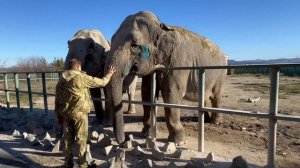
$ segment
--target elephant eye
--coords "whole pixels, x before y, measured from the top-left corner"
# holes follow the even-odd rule
[[[132,43],[131,47],[134,49],[138,49],[139,47],[139,45],[135,43]]]
[[[140,50],[140,45],[139,45],[136,43],[132,43],[131,46],[131,50],[133,54],[137,54]]]

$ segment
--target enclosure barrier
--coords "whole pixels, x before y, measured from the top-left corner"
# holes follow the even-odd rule
[[[198,106],[183,105],[177,104],[157,103],[155,98],[156,82],[156,72],[153,72],[151,84],[151,102],[131,101],[123,100],[123,103],[130,103],[151,106],[151,127],[149,132],[152,137],[156,137],[157,127],[156,121],[157,107],[165,107],[185,109],[198,111],[198,149],[200,152],[204,152],[204,112],[222,113],[227,114],[247,116],[252,117],[267,118],[269,123],[268,142],[268,153],[267,164],[268,168],[275,168],[276,166],[275,160],[276,154],[276,146],[277,124],[277,120],[291,121],[300,122],[300,116],[295,116],[278,114],[278,103],[279,81],[280,68],[289,67],[300,67],[300,64],[266,64],[262,65],[250,65],[228,66],[215,66],[193,67],[185,67],[163,68],[157,69],[161,71],[170,70],[197,70],[199,74],[199,99]],[[220,108],[210,108],[204,106],[205,90],[205,70],[210,69],[225,69],[229,70],[234,69],[238,69],[241,68],[271,68],[270,79],[270,90],[269,113],[254,112],[248,111],[224,109]],[[42,93],[36,92],[32,92],[31,87],[31,81],[30,74],[35,72],[25,72],[27,79],[27,83],[28,91],[19,90],[19,72],[2,72],[4,84],[4,89],[0,89],[5,92],[6,102],[8,108],[10,108],[10,101],[9,92],[16,92],[16,103],[18,108],[20,108],[20,104],[19,93],[28,93],[30,111],[33,109],[32,94],[43,95],[44,99],[44,103],[45,113],[48,114],[47,96],[54,96],[56,95],[47,93],[46,86],[46,79],[45,74],[55,72],[38,72],[42,74]],[[8,81],[7,74],[14,74],[15,90],[8,89]],[[94,98],[94,100],[102,101],[106,101],[104,98]],[[62,74],[59,71],[54,73]]]

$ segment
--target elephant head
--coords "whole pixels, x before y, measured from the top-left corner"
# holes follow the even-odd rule
[[[79,30],[74,36],[74,37],[69,40],[68,39],[68,44],[69,50],[66,59],[65,64],[65,68],[68,68],[68,60],[75,58],[81,61],[83,71],[87,72],[87,74],[94,76],[100,76],[100,73],[104,73],[105,54],[110,48],[110,46],[108,42],[100,31],[96,30]]]
[[[110,56],[107,59],[106,66],[111,65],[116,67],[117,71],[112,77],[110,82],[107,86],[107,90],[111,97],[112,108],[114,115],[114,129],[116,136],[116,140],[120,143],[124,141],[125,139],[123,124],[124,125],[122,107],[122,84],[125,77],[131,74],[131,73],[142,76],[151,74],[156,68],[163,67],[163,64],[167,64],[169,57],[166,53],[171,53],[165,50],[172,50],[172,43],[170,40],[168,46],[166,44],[163,48],[161,44],[165,42],[164,37],[174,30],[160,22],[158,18],[152,13],[147,11],[143,11],[136,14],[128,16],[122,23],[117,31],[113,36],[111,42],[111,49],[109,53]]]

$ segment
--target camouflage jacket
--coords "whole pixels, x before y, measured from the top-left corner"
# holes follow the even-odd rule
[[[108,83],[111,77],[110,75],[107,75],[101,79],[87,75],[85,72],[73,70],[68,70],[63,72],[56,86],[55,107],[54,112],[60,117],[67,117],[76,116],[82,114],[86,114],[90,112],[92,103],[91,102],[91,98],[89,88],[103,87]]]

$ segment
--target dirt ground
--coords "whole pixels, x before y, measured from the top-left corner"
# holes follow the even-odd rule
[[[249,117],[234,115],[227,115],[223,114],[223,122],[217,125],[205,123],[205,155],[212,151],[217,156],[229,161],[235,157],[241,155],[252,165],[256,167],[264,167],[267,163],[268,129],[268,120],[254,117]],[[227,77],[223,97],[222,108],[268,113],[269,105],[269,87],[270,80],[268,76],[250,75],[233,75]],[[22,165],[24,161],[32,167],[60,167],[63,163],[63,157],[58,154],[54,154],[36,149],[32,148],[19,139],[14,138],[7,132],[0,132],[0,158],[9,158],[14,158],[16,162]],[[277,167],[288,168],[295,168],[300,167],[300,124],[295,122],[279,121],[278,124],[276,160]],[[280,84],[279,105],[278,110],[280,114],[300,115],[299,106],[300,108],[300,95],[296,88],[300,82],[300,77],[280,77]],[[187,143],[184,147],[197,150],[197,139],[198,135],[197,116],[197,111],[181,110],[181,120],[187,135]],[[131,133],[139,139],[144,140],[138,135],[142,128],[142,106],[136,105],[137,114],[125,114],[125,129],[126,133]],[[158,141],[165,142],[168,134],[164,120],[164,115],[163,108],[158,108]],[[93,148],[92,153],[93,157],[103,160],[109,159],[100,155],[98,149]],[[96,129],[93,113],[90,117],[91,126],[90,130]],[[261,97],[258,102],[253,103],[246,101],[251,97]],[[35,102],[35,108],[42,108],[42,99]],[[138,84],[138,89],[136,93],[136,100],[140,100],[140,87]],[[48,101],[51,110],[53,107],[53,97],[50,97]],[[184,101],[183,104],[198,104],[193,102]],[[54,118],[53,113],[47,118]],[[125,112],[128,105],[124,105]],[[111,127],[106,129],[111,132]],[[123,99],[127,99],[126,94]],[[0,159],[0,163],[5,162]],[[132,164],[131,167],[136,167]]]

